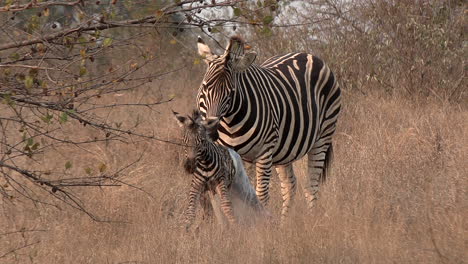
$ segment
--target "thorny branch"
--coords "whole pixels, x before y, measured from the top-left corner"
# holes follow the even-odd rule
[[[7,252],[2,255],[0,255],[0,259],[3,258],[7,257],[8,255],[13,254],[17,251],[21,250],[22,249],[26,249],[24,248],[30,247],[36,244],[40,243],[40,241],[35,241],[37,242],[27,243],[26,244],[19,247],[13,249]]]
[[[40,37],[18,42],[13,42],[0,45],[0,51],[9,49],[22,47],[45,42],[49,42],[78,32],[82,32],[100,30],[106,30],[114,28],[131,26],[132,25],[139,25],[150,24],[156,28],[167,24],[171,24],[177,26],[181,25],[197,27],[203,26],[207,22],[200,19],[196,20],[192,20],[189,22],[174,22],[166,21],[166,18],[170,15],[178,13],[184,14],[196,10],[208,9],[216,7],[231,7],[243,1],[237,0],[233,1],[226,1],[200,6],[193,6],[183,7],[184,5],[197,3],[200,1],[183,1],[163,8],[155,15],[146,16],[142,18],[118,21],[106,21],[102,15],[99,19],[92,19],[82,23],[72,28],[53,33]]]
[[[1,7],[0,8],[0,12],[15,12],[22,11],[28,9],[39,8],[43,8],[51,6],[74,6],[85,2],[84,0],[80,0],[68,2],[51,1],[41,2],[36,1],[38,0],[33,0],[26,4],[11,4]]]
[[[114,169],[112,173],[102,169],[98,175],[90,173],[80,175],[55,168],[51,170],[45,169],[41,156],[49,152],[56,152],[72,146],[85,151],[87,146],[101,142],[107,144],[114,141],[130,144],[149,140],[178,145],[182,144],[165,139],[151,132],[137,130],[142,122],[137,119],[133,125],[114,122],[107,117],[118,108],[143,107],[155,113],[155,108],[172,101],[171,97],[129,102],[104,101],[111,96],[123,95],[153,81],[183,69],[187,66],[161,67],[159,71],[144,71],[149,65],[156,65],[160,57],[147,47],[145,41],[154,34],[154,28],[158,32],[172,28],[181,32],[186,29],[232,23],[236,20],[212,20],[195,15],[204,10],[222,7],[232,7],[244,1],[214,1],[202,4],[198,1],[176,1],[161,8],[155,14],[133,19],[111,19],[105,15],[97,16],[85,13],[87,1],[48,1],[40,2],[35,0],[25,3],[19,1],[0,7],[0,14],[8,12],[14,17],[29,9],[42,9],[40,12],[57,5],[71,8],[83,14],[78,22],[44,32],[35,31],[37,26],[28,29],[17,27],[7,21],[2,25],[0,33],[6,36],[0,43],[0,194],[6,202],[11,202],[14,194],[37,203],[45,204],[59,208],[56,204],[48,202],[41,193],[45,193],[59,201],[86,214],[95,221],[103,221],[87,209],[75,191],[77,187],[105,187],[125,185],[151,195],[143,189],[124,180],[126,171],[141,160],[146,150],[141,150],[138,158]],[[84,128],[99,133],[92,139],[75,138],[64,132],[69,122],[79,123]],[[129,58],[121,58],[122,51],[129,52],[134,52]],[[120,35],[108,29],[120,29],[129,33]],[[183,20],[172,20],[171,15],[181,15]],[[115,56],[119,57],[118,63],[112,63]],[[135,29],[131,26],[146,28]]]

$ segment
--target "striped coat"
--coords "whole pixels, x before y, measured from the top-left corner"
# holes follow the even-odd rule
[[[305,53],[291,53],[271,58],[259,66],[254,63],[256,56],[255,52],[245,52],[243,39],[234,36],[230,41],[224,54],[219,56],[212,53],[209,47],[200,39],[198,43],[199,53],[204,57],[208,67],[197,95],[197,105],[206,119],[216,117],[221,119],[218,131],[219,135],[218,142],[237,151],[245,161],[256,163],[256,193],[265,205],[269,198],[269,186],[272,165],[276,167],[281,183],[283,202],[282,217],[286,216],[296,190],[296,179],[292,167],[292,163],[308,154],[308,172],[304,191],[308,205],[312,207],[318,195],[319,183],[325,179],[332,157],[332,140],[340,110],[340,89],[333,73],[323,61],[313,55]]]

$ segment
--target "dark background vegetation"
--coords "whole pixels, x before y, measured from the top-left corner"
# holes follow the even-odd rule
[[[275,1],[25,1],[3,0],[0,6],[0,263],[7,263],[304,263],[464,263],[466,258],[467,217],[468,97],[466,77],[466,7],[463,1],[408,1],[363,0]],[[272,198],[268,207],[273,216],[272,221],[226,229],[199,219],[193,231],[187,233],[179,226],[190,178],[180,168],[183,155],[179,130],[170,111],[189,112],[195,105],[195,96],[206,66],[196,52],[196,36],[201,35],[218,53],[222,52],[228,38],[239,33],[258,54],[257,63],[273,55],[294,51],[306,51],[323,58],[338,76],[343,92],[343,109],[335,139],[336,150],[331,177],[322,189],[321,198],[312,212],[307,211],[300,189],[290,218],[283,228],[278,227],[281,197],[276,175],[272,180]],[[297,177],[304,177],[306,165],[301,160],[294,165]],[[246,164],[250,177],[254,177],[253,166]]]

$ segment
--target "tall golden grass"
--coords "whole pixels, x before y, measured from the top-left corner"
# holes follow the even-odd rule
[[[186,206],[190,177],[182,169],[183,150],[179,146],[135,137],[126,143],[114,141],[94,143],[83,147],[66,146],[36,157],[40,164],[25,158],[24,163],[42,170],[62,168],[68,160],[74,165],[65,173],[81,176],[89,166],[95,176],[104,163],[106,172],[111,172],[142,157],[140,161],[120,174],[122,180],[129,184],[118,187],[84,188],[75,190],[89,210],[108,222],[95,222],[86,215],[59,202],[47,198],[46,193],[37,192],[36,196],[53,205],[35,203],[16,194],[0,179],[0,184],[13,195],[12,199],[0,198],[0,263],[465,263],[468,258],[468,193],[468,112],[462,54],[465,50],[463,35],[464,10],[459,1],[432,2],[425,5],[409,1],[381,2],[364,3],[349,12],[355,20],[334,19],[322,21],[324,42],[310,41],[317,28],[310,26],[275,31],[271,37],[252,34],[251,44],[261,51],[258,59],[282,52],[306,49],[324,58],[339,77],[343,88],[343,107],[334,141],[335,155],[331,173],[326,184],[322,186],[319,199],[312,211],[307,210],[300,185],[290,216],[284,226],[279,225],[281,202],[278,177],[272,177],[270,203],[267,208],[272,214],[271,221],[259,221],[253,225],[237,225],[225,229],[199,216],[190,232],[181,227],[182,213]],[[187,113],[192,109],[204,65],[194,65],[171,76],[163,76],[153,83],[135,91],[99,98],[106,103],[152,102],[175,95],[175,101],[153,108],[118,108],[96,113],[127,128],[139,123],[138,132],[156,135],[163,140],[180,141],[180,132],[170,110]],[[154,65],[147,67],[153,74],[193,64],[194,42],[186,45],[166,45],[172,37],[134,39],[157,55]],[[62,134],[89,140],[102,133],[69,120],[63,127]],[[105,69],[134,53],[120,51],[110,54],[91,72]],[[375,24],[375,29],[365,33],[349,30],[345,22],[352,26]],[[295,163],[296,176],[301,179],[306,173],[304,160]],[[252,165],[246,164],[249,176],[253,179],[255,174]],[[312,12],[309,19],[317,26],[317,15]],[[390,42],[382,43],[382,36],[393,36]],[[15,130],[10,135],[21,137]]]
[[[18,249],[0,259],[0,263],[462,263],[468,259],[466,248],[467,229],[468,113],[466,106],[446,104],[429,99],[411,100],[374,93],[363,95],[350,94],[345,91],[343,95],[343,108],[334,142],[336,149],[331,175],[321,189],[321,197],[313,211],[308,212],[300,187],[288,222],[281,228],[278,223],[281,203],[278,180],[275,174],[272,180],[271,199],[268,208],[273,216],[272,221],[261,221],[251,226],[234,226],[224,229],[199,217],[191,231],[187,232],[181,227],[181,215],[185,207],[190,177],[181,169],[182,148],[170,144],[144,141],[127,144],[115,142],[94,144],[85,149],[62,149],[53,155],[41,157],[52,165],[72,159],[77,174],[85,167],[101,162],[111,170],[143,154],[142,160],[125,172],[124,181],[143,188],[147,193],[127,186],[91,189],[87,188],[79,191],[89,209],[102,218],[114,221],[104,223],[94,222],[86,215],[59,204],[60,209],[19,199],[13,205],[1,200],[0,231],[23,230],[17,233],[2,236],[0,242],[0,255]],[[183,78],[160,82],[158,87],[102,100],[131,101],[144,95],[147,99],[157,98],[161,91],[175,94],[176,100],[168,105],[161,106],[158,113],[140,109],[112,111],[109,118],[129,123],[134,122],[137,117],[142,120],[141,131],[153,131],[164,139],[179,141],[179,128],[173,119],[170,108],[183,113],[190,111],[199,81],[187,74]],[[71,123],[65,128],[86,138],[93,138],[93,132],[85,130],[78,124]],[[301,178],[305,175],[305,163],[300,161],[295,164],[296,177]],[[252,166],[247,164],[250,178],[254,177]]]

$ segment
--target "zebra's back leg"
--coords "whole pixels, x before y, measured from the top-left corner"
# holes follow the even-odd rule
[[[332,158],[333,151],[332,146],[331,139],[324,140],[322,139],[314,144],[314,146],[308,154],[308,171],[305,185],[304,189],[304,193],[307,204],[309,208],[313,207],[314,203],[318,198],[320,184],[324,182],[326,178]]]
[[[229,222],[232,224],[236,224],[236,219],[233,212],[231,197],[229,196],[226,184],[224,180],[221,180],[218,184],[216,188],[217,188],[217,193],[218,193],[220,197],[220,201],[221,205],[220,206]]]
[[[209,197],[209,201],[207,201],[210,205],[211,212],[212,214],[209,222],[211,223],[215,220],[214,218],[216,218],[217,223],[222,226],[226,226],[227,222],[226,223],[226,219],[223,215],[223,212],[221,212],[221,204],[220,197],[215,195],[215,193],[211,191],[208,191]],[[213,216],[214,213],[214,217]]]
[[[288,164],[290,165],[276,167],[276,170],[280,179],[281,191],[283,202],[281,214],[281,223],[284,223],[290,207],[292,204],[295,195],[296,189],[296,177],[294,173],[292,164]]]

